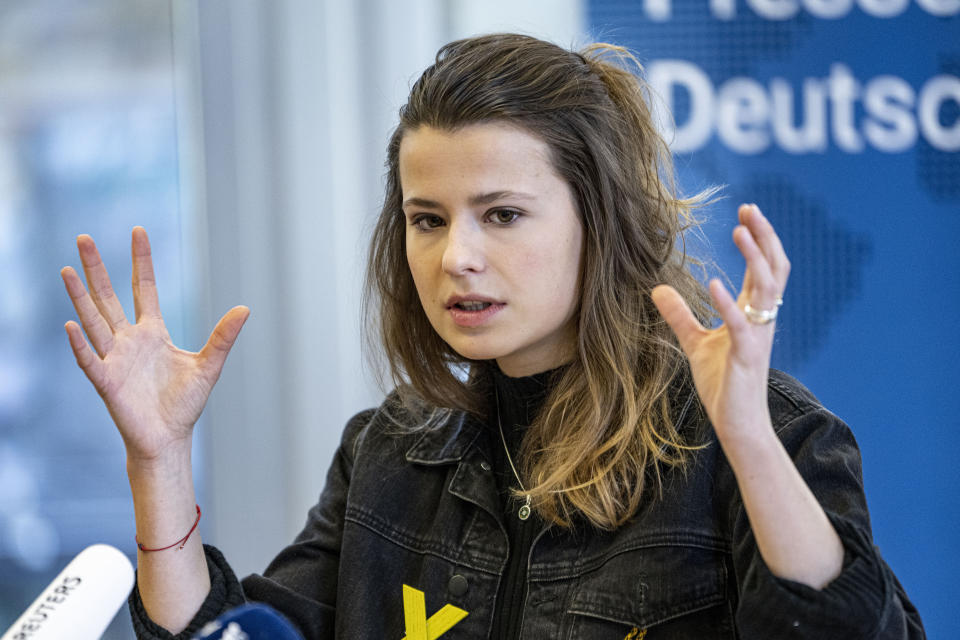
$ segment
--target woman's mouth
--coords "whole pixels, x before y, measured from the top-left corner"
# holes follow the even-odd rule
[[[470,311],[480,311],[492,305],[488,302],[468,301],[464,302],[459,302],[454,305],[453,306],[463,310]]]
[[[475,327],[483,325],[493,316],[506,306],[504,303],[497,303],[485,301],[462,300],[448,306],[448,312],[456,325],[466,327]]]

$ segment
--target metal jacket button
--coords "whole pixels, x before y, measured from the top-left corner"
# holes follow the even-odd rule
[[[468,583],[466,578],[461,575],[457,574],[452,576],[448,584],[448,591],[453,595],[458,597],[464,595],[468,589]]]

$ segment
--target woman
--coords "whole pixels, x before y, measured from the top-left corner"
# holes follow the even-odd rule
[[[388,189],[371,248],[368,285],[397,390],[379,407],[349,421],[322,495],[301,534],[263,572],[239,584],[219,551],[200,543],[190,465],[191,430],[249,311],[238,306],[224,316],[199,354],[173,348],[161,320],[145,231],[132,233],[136,324],[127,323],[91,239],[77,239],[90,293],[70,267],[62,273],[91,346],[73,321],[66,328],[79,364],[104,399],[125,442],[136,515],[140,570],[130,604],[139,638],[188,637],[207,621],[247,599],[274,605],[312,638],[887,638],[924,637],[918,614],[872,544],[857,449],[850,431],[790,377],[768,370],[776,314],[790,269],[776,233],[755,205],[742,205],[733,238],[747,262],[743,288],[735,301],[717,280],[705,291],[687,270],[690,261],[677,243],[697,202],[674,196],[668,151],[652,125],[642,82],[611,58],[630,61],[620,48],[595,44],[580,55],[525,36],[495,35],[450,43],[414,85],[388,149]],[[712,303],[723,325],[707,330]]]

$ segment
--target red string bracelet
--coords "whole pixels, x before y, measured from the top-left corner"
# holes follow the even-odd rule
[[[154,552],[166,550],[178,546],[178,550],[183,549],[189,538],[197,527],[201,517],[201,510],[198,504],[196,506],[197,518],[193,525],[188,532],[182,539],[178,540],[172,544],[165,547],[152,549],[144,547],[140,542],[137,536],[135,536],[135,540],[140,551],[147,552]]]

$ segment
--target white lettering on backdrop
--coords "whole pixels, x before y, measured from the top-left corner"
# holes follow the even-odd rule
[[[862,153],[868,145],[881,152],[896,153],[912,148],[920,136],[936,149],[947,152],[960,151],[960,117],[946,123],[941,120],[941,109],[950,101],[960,108],[960,78],[952,75],[938,75],[928,80],[916,91],[907,81],[895,76],[881,75],[864,82],[857,79],[846,65],[834,62],[825,78],[804,78],[798,88],[783,78],[772,78],[766,86],[749,77],[733,77],[716,86],[699,66],[689,61],[662,59],[647,64],[648,81],[673,114],[677,92],[686,93],[689,111],[680,123],[661,118],[661,126],[674,152],[692,152],[706,145],[714,133],[723,144],[735,152],[757,155],[774,145],[791,154],[824,153],[831,143],[847,153]]]
[[[818,18],[829,19],[838,19],[846,17],[856,6],[865,13],[878,18],[891,18],[902,14],[909,6],[911,0],[745,0],[745,5],[758,16],[768,20],[779,21],[791,19],[803,10]],[[947,17],[960,14],[960,0],[916,0],[916,4],[924,11],[936,17]],[[655,21],[668,21],[672,14],[672,0],[643,0],[643,9],[648,18]],[[707,0],[711,16],[721,20],[733,20],[737,15],[737,0]]]

